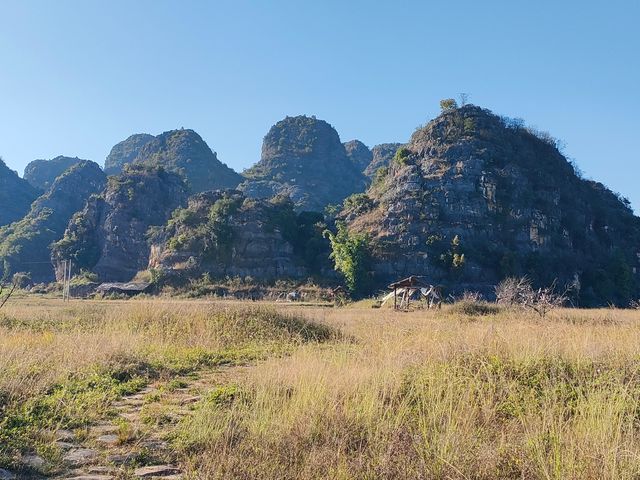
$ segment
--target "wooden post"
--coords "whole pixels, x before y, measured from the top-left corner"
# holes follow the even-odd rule
[[[394,310],[397,310],[397,289],[398,288],[394,287]]]
[[[71,268],[71,260],[64,260],[63,267],[63,301],[69,301],[70,297],[70,290]]]
[[[72,263],[70,259],[69,262],[68,270],[67,289],[67,301],[70,301],[70,285],[71,275]]]
[[[62,293],[63,297],[63,302],[65,301],[66,291],[66,280],[67,264],[67,260],[64,260],[63,263],[63,289]]]

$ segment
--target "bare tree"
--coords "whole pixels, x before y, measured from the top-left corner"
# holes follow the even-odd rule
[[[460,106],[464,106],[467,105],[470,95],[467,93],[462,92],[462,93],[459,94],[460,104]]]
[[[531,309],[543,318],[552,310],[563,306],[567,301],[567,294],[571,287],[567,287],[563,293],[556,292],[556,284],[555,280],[551,286],[537,289],[533,288],[528,277],[518,278],[507,278],[495,287],[497,302],[503,304]]]
[[[567,301],[566,291],[562,293],[556,293],[555,281],[550,287],[546,287],[535,290],[531,289],[525,296],[523,306],[531,309],[538,313],[543,318],[545,318],[548,312],[552,310],[563,306]]]
[[[501,281],[495,288],[497,303],[511,306],[524,304],[523,303],[526,297],[532,289],[530,280],[526,276],[519,278],[510,277]]]
[[[636,300],[634,300],[630,302],[630,307],[633,309],[640,310],[640,299]]]
[[[459,301],[464,302],[477,303],[484,302],[485,300],[484,296],[479,292],[475,291],[471,291],[465,290],[462,295],[459,299]]]

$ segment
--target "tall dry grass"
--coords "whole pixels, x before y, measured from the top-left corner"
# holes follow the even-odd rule
[[[353,341],[301,346],[290,357],[271,359],[257,366],[229,397],[204,402],[178,433],[177,443],[196,478],[448,478],[475,479],[518,478],[564,479],[638,478],[640,471],[640,446],[637,427],[640,416],[640,315],[636,312],[608,310],[588,311],[560,310],[544,321],[521,312],[507,311],[475,318],[452,312],[420,312],[404,314],[383,311],[347,309],[334,310],[318,309],[297,312],[343,330]]]
[[[204,352],[221,352],[288,347],[315,337],[328,337],[332,333],[312,325],[307,325],[290,315],[281,315],[269,308],[249,307],[228,303],[164,301],[151,300],[126,302],[79,302],[64,304],[58,301],[10,303],[0,314],[0,392],[4,397],[19,400],[35,395],[57,381],[98,366],[120,365],[130,362],[158,364],[165,362],[170,366],[179,366],[181,360],[188,362]]]
[[[31,301],[27,299],[9,303],[0,314],[0,467],[14,464],[21,453],[34,451],[53,458],[60,452],[52,451],[52,430],[82,426],[108,414],[111,403],[120,395],[142,387],[148,379],[186,373],[204,367],[248,362],[274,354],[285,353],[306,342],[327,340],[335,334],[329,327],[309,323],[293,315],[267,308],[226,303],[166,301],[90,302]]]
[[[111,381],[183,372],[206,366],[258,358],[264,359],[234,384],[213,391],[175,433],[175,445],[194,478],[366,479],[371,478],[479,479],[512,478],[559,479],[639,478],[640,466],[638,430],[640,415],[640,312],[613,310],[558,310],[544,320],[519,311],[497,310],[485,315],[467,315],[468,309],[398,313],[386,310],[349,308],[252,307],[233,303],[152,300],[119,302],[33,302],[27,298],[9,304],[0,314],[0,440],[24,434],[11,450],[0,444],[0,455],[32,447],[44,417],[35,415],[45,407],[58,414],[56,422],[73,422],[73,415],[101,415],[114,393]],[[31,420],[33,429],[21,430]],[[88,383],[72,383],[87,377]]]

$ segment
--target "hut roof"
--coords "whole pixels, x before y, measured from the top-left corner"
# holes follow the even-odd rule
[[[149,283],[140,282],[136,283],[132,282],[124,283],[110,282],[112,283],[103,283],[96,288],[96,292],[111,292],[116,291],[130,293],[143,293],[152,285]]]
[[[410,287],[416,287],[427,286],[422,280],[423,277],[419,276],[411,276],[393,283],[388,286],[389,289],[405,288]]]

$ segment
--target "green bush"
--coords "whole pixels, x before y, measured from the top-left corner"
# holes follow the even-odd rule
[[[408,160],[411,154],[411,152],[408,148],[404,147],[400,148],[400,150],[399,148],[394,157],[393,162],[398,165],[403,166],[407,165],[409,164]]]
[[[374,187],[380,185],[384,180],[388,174],[389,169],[386,167],[381,167],[376,170],[376,171],[373,178],[372,184]]]
[[[369,290],[371,280],[369,270],[371,260],[370,252],[369,239],[367,235],[349,232],[345,224],[338,222],[336,234],[326,229],[324,233],[329,239],[331,244],[332,252],[330,256],[334,262],[335,270],[341,273],[345,277],[346,285],[350,292],[355,295],[361,295]]]
[[[359,214],[365,213],[373,208],[374,204],[373,200],[365,193],[357,193],[351,195],[344,200],[343,204],[344,210],[350,213]]]
[[[458,107],[456,100],[451,98],[447,98],[449,99],[444,99],[440,101],[440,107],[443,113],[444,112],[451,111],[457,109]]]
[[[463,123],[464,133],[467,134],[471,134],[475,132],[476,127],[476,123],[474,119],[470,118],[465,118]]]
[[[502,309],[497,305],[496,305],[481,301],[475,301],[463,300],[457,302],[450,307],[449,312],[455,314],[462,314],[468,316],[477,316],[494,315],[499,313]]]

